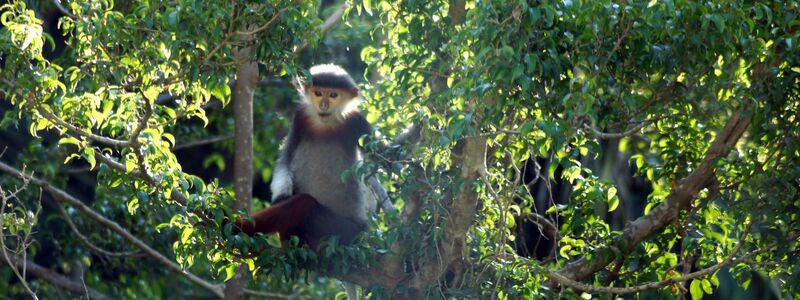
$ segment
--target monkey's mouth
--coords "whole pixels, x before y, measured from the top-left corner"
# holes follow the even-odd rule
[[[318,114],[321,117],[327,117],[331,115],[331,113],[327,112],[322,112]]]

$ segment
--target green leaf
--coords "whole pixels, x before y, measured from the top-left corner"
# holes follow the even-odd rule
[[[176,141],[174,136],[172,134],[168,133],[163,133],[162,137],[168,141],[170,143],[170,147],[174,147],[176,145]]]
[[[194,231],[195,230],[191,227],[187,227],[185,228],[184,228],[181,234],[181,238],[180,239],[182,243],[186,244],[190,244],[191,242],[191,237]]]
[[[707,294],[711,294],[713,292],[713,288],[711,282],[707,279],[703,279],[701,282],[702,287],[703,291]]]
[[[134,158],[129,158],[125,160],[125,164],[126,172],[132,172],[136,167],[136,163],[134,160]]]
[[[701,286],[701,282],[698,280],[693,280],[691,284],[690,285],[690,292],[693,300],[697,300],[702,299],[702,298],[704,294]]]
[[[139,199],[137,198],[133,198],[127,203],[127,207],[129,214],[133,215],[138,210],[139,204]]]
[[[86,147],[83,152],[85,157],[87,161],[90,165],[90,169],[94,169],[96,164],[95,155],[94,149],[90,147]]]
[[[607,194],[608,208],[608,212],[612,212],[613,211],[618,207],[619,203],[619,198],[615,197],[617,193],[617,189],[614,187],[610,187],[608,190]]]
[[[65,145],[69,144],[74,145],[77,147],[80,147],[80,141],[73,137],[64,137],[60,139],[58,143],[60,145]]]
[[[570,258],[569,253],[569,252],[572,248],[572,246],[570,245],[565,245],[559,250],[559,254],[563,257],[568,259]]]
[[[363,0],[363,2],[362,2],[365,10],[371,17],[372,15],[371,6],[372,8],[371,1],[369,0]]]
[[[223,106],[227,106],[231,99],[231,90],[228,84],[224,83],[220,85],[211,90],[212,95],[216,98],[222,102]]]
[[[231,264],[226,267],[225,268],[226,276],[224,280],[225,281],[227,281],[234,277],[237,266],[236,264]]]
[[[157,86],[150,86],[142,91],[143,94],[150,104],[153,104],[156,100],[161,91],[161,89]]]
[[[712,284],[717,287],[720,285],[719,280],[717,276],[717,273],[714,273],[709,279]]]
[[[725,26],[723,17],[721,15],[717,15],[715,14],[710,17],[712,21],[716,26],[719,32],[723,32]]]

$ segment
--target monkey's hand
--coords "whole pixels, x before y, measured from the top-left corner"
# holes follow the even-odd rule
[[[273,204],[284,200],[292,195],[293,188],[293,184],[290,172],[286,166],[282,164],[278,164],[275,169],[273,177],[270,185],[272,197],[272,202]]]

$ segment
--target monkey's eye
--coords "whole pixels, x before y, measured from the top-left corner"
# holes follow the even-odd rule
[[[335,92],[331,92],[330,95],[331,98],[336,98],[338,95],[339,94]]]
[[[316,91],[314,92],[315,96],[322,96],[322,92],[318,91]]]

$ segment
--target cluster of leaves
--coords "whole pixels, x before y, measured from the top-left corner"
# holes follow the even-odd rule
[[[242,3],[226,1],[150,1],[115,4],[109,1],[70,1],[68,8],[72,15],[58,19],[58,27],[66,37],[62,54],[52,58],[43,55],[45,46],[56,47],[53,37],[43,31],[42,22],[23,0],[1,6],[3,27],[0,31],[0,55],[3,70],[0,92],[15,107],[6,113],[2,123],[5,128],[25,126],[33,136],[58,134],[58,145],[45,145],[35,142],[25,151],[7,153],[57,186],[64,186],[68,173],[58,162],[80,169],[86,166],[97,174],[97,187],[87,200],[96,210],[117,221],[136,235],[145,238],[164,254],[173,250],[182,264],[191,268],[195,256],[207,253],[191,246],[210,239],[192,232],[196,209],[208,209],[211,214],[219,214],[225,204],[231,202],[230,191],[214,182],[207,185],[200,177],[185,173],[172,151],[178,140],[185,141],[209,122],[208,108],[226,107],[231,98],[231,84],[237,63],[234,49],[252,47],[252,60],[263,62],[274,75],[296,74],[293,47],[318,38],[316,8],[311,2],[298,4],[291,1],[273,1],[266,3]],[[157,273],[167,274],[166,269],[150,274],[134,272],[136,265],[116,257],[111,264],[127,271],[119,275],[121,282],[132,273],[131,284],[120,285],[106,282],[102,265],[86,275],[86,283],[105,293],[136,295],[136,282]],[[91,235],[100,247],[126,248],[120,237]],[[69,252],[55,259],[81,258],[88,263],[91,253],[86,251]],[[75,221],[82,229],[101,233],[107,230],[90,222]],[[272,135],[271,143],[265,144],[275,153],[277,139],[272,132],[260,132]],[[208,268],[207,261],[216,262],[213,256],[200,261],[199,271]],[[158,288],[167,284],[147,288],[154,296],[166,293]],[[67,243],[61,246],[68,249],[82,249],[78,244]],[[267,25],[269,30],[250,28],[246,24]],[[216,268],[211,274],[226,274],[227,268]],[[244,31],[252,31],[253,39],[242,39]],[[7,178],[2,184],[12,187],[18,183]],[[225,241],[217,231],[212,241]],[[184,126],[192,123],[199,119],[199,126]],[[38,250],[34,247],[27,250],[35,254]],[[53,146],[54,152],[44,150]]]

